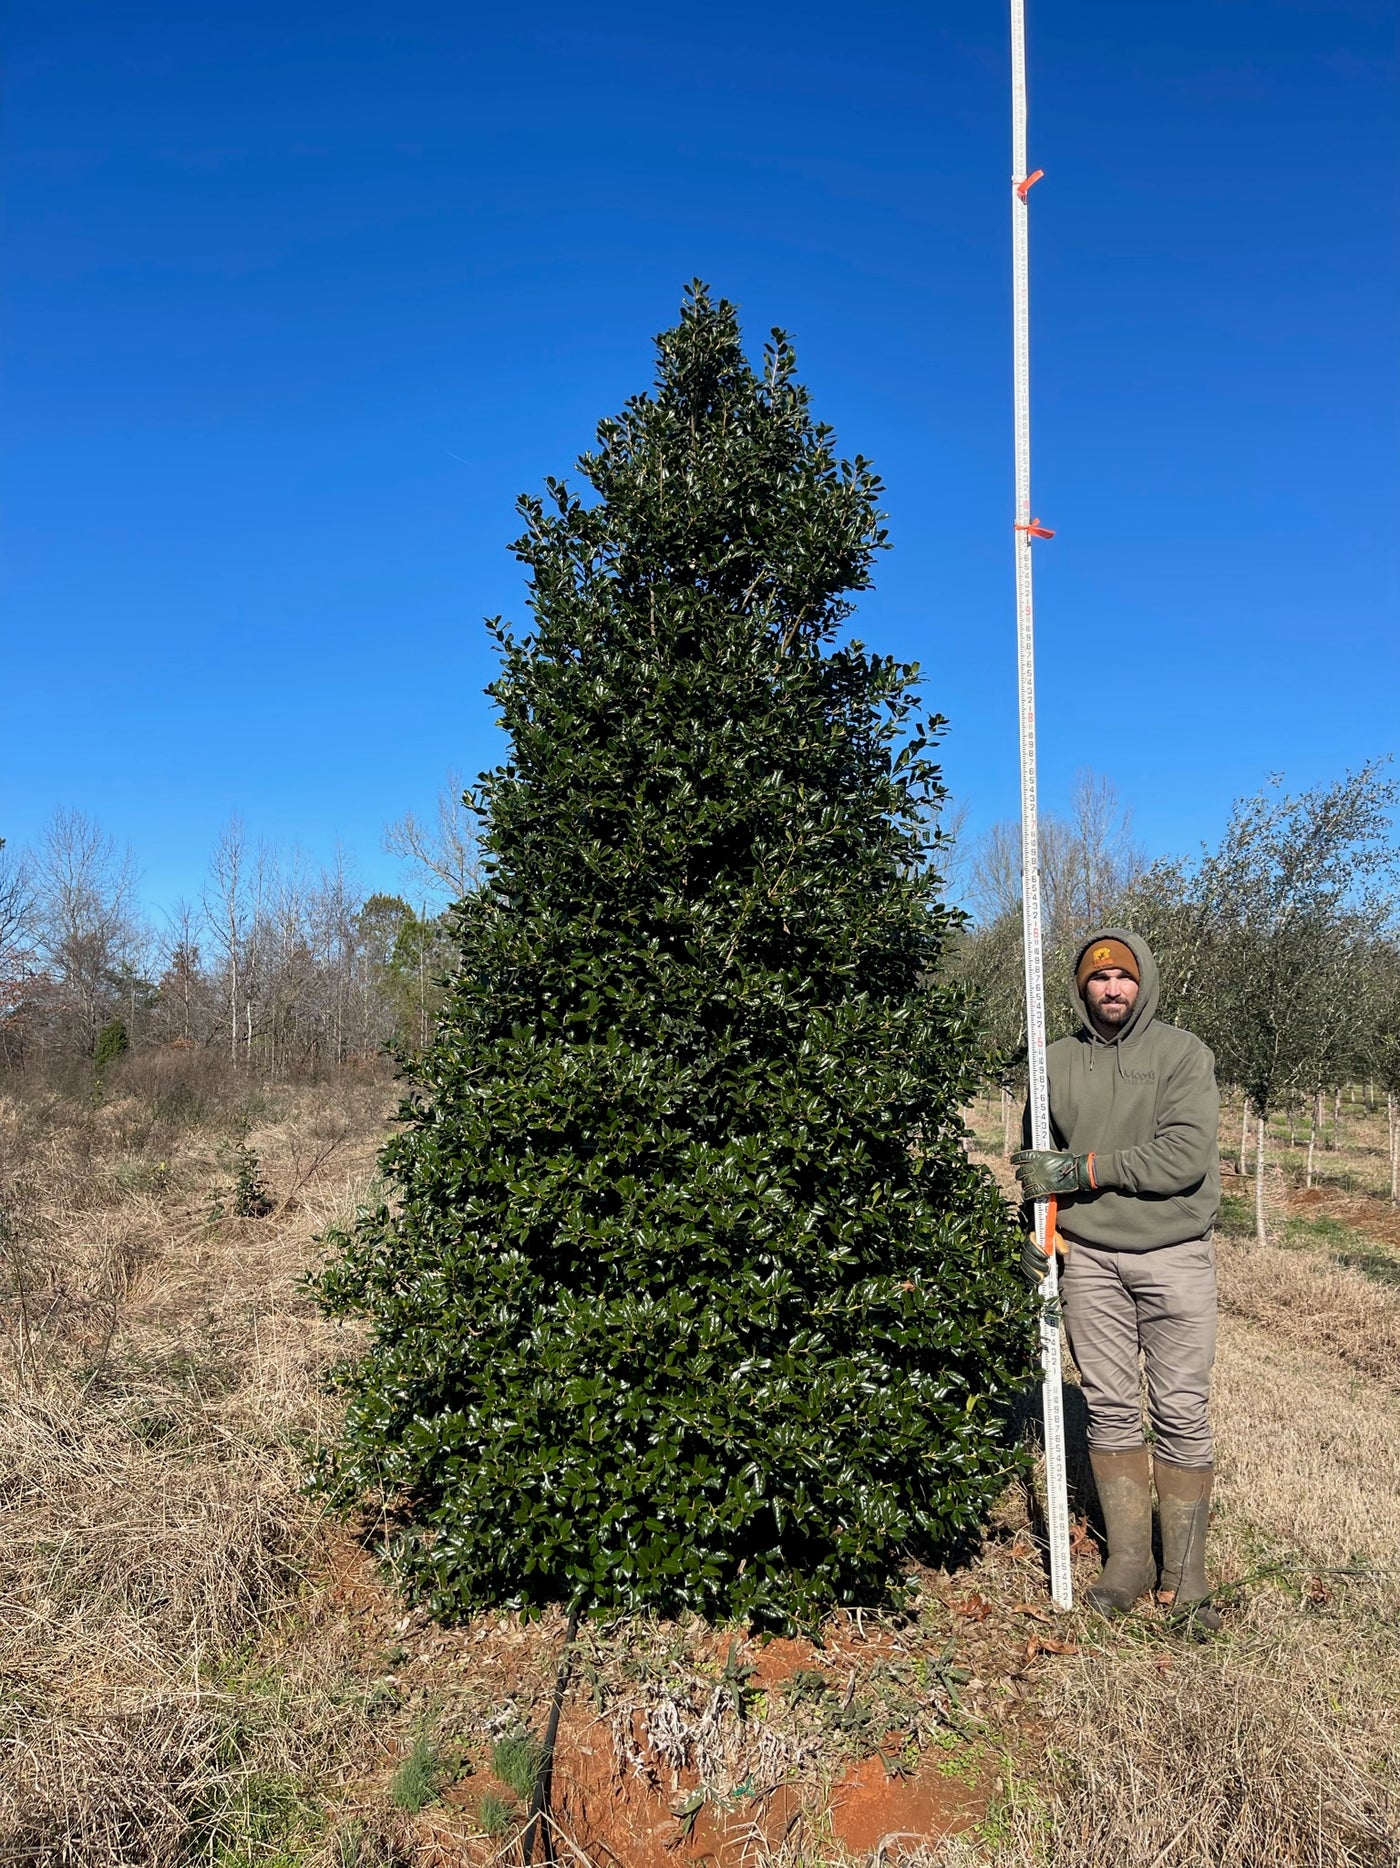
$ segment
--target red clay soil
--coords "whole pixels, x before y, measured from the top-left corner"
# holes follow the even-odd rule
[[[830,1814],[832,1833],[850,1854],[863,1855],[899,1839],[911,1848],[916,1841],[937,1838],[970,1826],[985,1814],[995,1774],[988,1768],[971,1784],[958,1781],[926,1762],[914,1774],[890,1776],[882,1757],[867,1758],[847,1773],[833,1793]]]
[[[923,1758],[912,1772],[900,1768],[900,1734],[892,1733],[880,1751],[853,1762],[826,1792],[811,1784],[744,1785],[730,1797],[700,1800],[694,1770],[673,1774],[662,1764],[625,1771],[617,1757],[611,1730],[586,1701],[570,1698],[561,1721],[553,1780],[552,1813],[570,1846],[559,1857],[622,1868],[678,1868],[704,1862],[711,1868],[737,1868],[753,1860],[757,1843],[774,1850],[801,1824],[809,1854],[814,1840],[823,1856],[844,1852],[857,1859],[902,1843],[904,1849],[970,1826],[985,1815],[997,1770],[991,1759],[963,1749],[959,1775],[949,1775],[946,1755]],[[739,1644],[751,1688],[777,1692],[798,1673],[818,1671],[844,1679],[852,1662],[865,1669],[898,1653],[896,1639],[887,1624],[830,1627],[823,1647],[801,1638]],[[980,1624],[991,1617],[992,1605],[962,1594],[954,1611],[968,1634],[1000,1648],[998,1674],[1026,1664],[1035,1642],[1027,1643],[1023,1623],[996,1636]],[[716,1659],[726,1655],[734,1637],[717,1632],[713,1638]]]
[[[806,1639],[747,1640],[729,1631],[692,1631],[687,1642],[690,1664],[710,1680],[737,1663],[750,1691],[776,1698],[797,1675],[808,1675],[844,1705],[890,1673],[949,1659],[961,1670],[961,1710],[993,1737],[991,1745],[963,1742],[947,1727],[948,1750],[932,1744],[919,1756],[907,1731],[870,1732],[862,1755],[847,1762],[833,1785],[807,1770],[801,1782],[745,1780],[727,1796],[699,1797],[697,1772],[654,1760],[639,1716],[630,1760],[619,1755],[609,1713],[600,1714],[580,1668],[565,1699],[554,1764],[552,1810],[560,1834],[555,1858],[576,1868],[738,1868],[790,1838],[807,1857],[910,1853],[920,1841],[968,1828],[985,1815],[998,1772],[993,1745],[1025,1740],[1027,1700],[1073,1644],[1055,1640],[1038,1561],[1023,1537],[990,1545],[972,1576],[927,1576],[929,1618],[923,1627],[855,1613],[831,1617],[820,1646]],[[514,1859],[510,1834],[486,1835],[480,1809],[489,1792],[523,1821],[524,1807],[490,1774],[491,1746],[480,1724],[484,1712],[513,1704],[527,1729],[541,1732],[563,1640],[562,1616],[524,1625],[515,1616],[484,1616],[465,1626],[446,1629],[398,1605],[374,1564],[353,1538],[340,1531],[331,1536],[321,1611],[360,1678],[395,1684],[397,1697],[377,1719],[378,1757],[344,1793],[343,1817],[383,1810],[413,1868],[477,1868]],[[395,1767],[435,1705],[470,1747],[466,1771],[433,1808],[390,1816],[386,1798]],[[1093,1555],[1076,1540],[1076,1563],[1094,1567]]]
[[[617,1775],[606,1730],[561,1730],[552,1801],[556,1820],[574,1849],[592,1862],[618,1864],[623,1868],[664,1868],[704,1862],[715,1868],[735,1868],[752,1859],[757,1841],[775,1849],[804,1814],[797,1791],[787,1785],[725,1803],[706,1802],[692,1815],[686,1814],[692,1784],[684,1774],[676,1791]],[[971,1785],[953,1780],[928,1763],[911,1775],[891,1775],[881,1757],[870,1757],[851,1767],[832,1791],[826,1816],[833,1841],[856,1858],[899,1839],[907,1846],[965,1828],[984,1816],[991,1789],[991,1770]]]

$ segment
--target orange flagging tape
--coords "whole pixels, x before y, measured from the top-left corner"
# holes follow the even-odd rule
[[[1016,185],[1016,192],[1024,202],[1029,190],[1038,180],[1043,178],[1045,172],[1041,169],[1037,169],[1026,177],[1022,182]]]
[[[1027,525],[1017,524],[1012,529],[1026,531],[1031,537],[1049,539],[1056,535],[1053,529],[1044,527],[1038,519],[1034,519]]]
[[[1054,1195],[1047,1200],[1046,1215],[1045,1248],[1047,1259],[1056,1251],[1058,1212],[1058,1201]]]

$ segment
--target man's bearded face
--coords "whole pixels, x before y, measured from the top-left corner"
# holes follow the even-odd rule
[[[1139,994],[1139,983],[1120,967],[1102,968],[1090,975],[1085,984],[1085,996],[1090,1016],[1096,1028],[1106,1035],[1121,1029],[1131,1015]]]

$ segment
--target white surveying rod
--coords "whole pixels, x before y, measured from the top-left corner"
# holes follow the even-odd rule
[[[1015,471],[1015,543],[1022,824],[1022,885],[1031,1144],[1039,1150],[1051,1147],[1046,1058],[1046,1034],[1037,807],[1032,556],[1032,538],[1052,535],[1032,517],[1030,478],[1028,192],[1041,172],[1028,173],[1024,0],[1011,0],[1013,153],[1012,206]],[[1036,1237],[1047,1258],[1039,1326],[1043,1376],[1043,1414],[1052,1601],[1063,1610],[1072,1606],[1057,1263],[1050,1239],[1048,1202],[1035,1202]]]

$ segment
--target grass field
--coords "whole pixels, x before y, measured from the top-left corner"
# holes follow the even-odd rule
[[[0,1094],[0,1499],[0,1863],[46,1868],[190,1863],[381,1868],[514,1859],[563,1625],[492,1616],[449,1630],[402,1612],[359,1535],[321,1520],[299,1491],[306,1443],[329,1425],[320,1378],[339,1341],[300,1289],[318,1234],[365,1196],[395,1092],[373,1076],[274,1091],[244,1088],[179,1055],[137,1060],[102,1100],[24,1090]],[[1346,1106],[1338,1148],[1317,1151],[1312,1191],[1279,1128],[1268,1246],[1253,1242],[1253,1185],[1229,1178],[1220,1249],[1223,1319],[1215,1408],[1220,1467],[1212,1556],[1228,1627],[1204,1646],[1179,1639],[1150,1610],[1112,1628],[1085,1615],[1050,1616],[1027,1497],[1012,1487],[978,1561],[954,1576],[910,1570],[919,1591],[907,1617],[852,1612],[832,1618],[823,1642],[750,1643],[741,1631],[623,1621],[584,1629],[563,1714],[552,1841],[558,1861],[895,1862],[1145,1868],[1396,1865],[1400,1852],[1400,1216],[1388,1203],[1385,1112]],[[1072,1444],[1079,1584],[1096,1572],[1086,1462]],[[1000,1113],[989,1103],[970,1112],[978,1146],[1002,1175]],[[237,1218],[239,1181],[260,1184],[262,1217]],[[1228,1156],[1239,1138],[1237,1110],[1221,1127]],[[1083,1426],[1072,1389],[1067,1397],[1072,1443]]]

